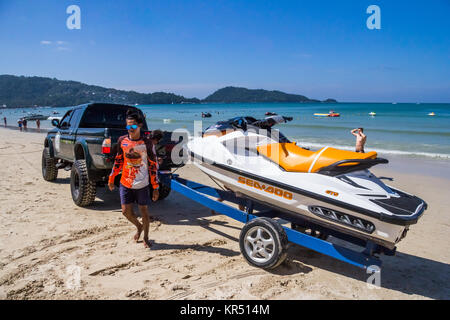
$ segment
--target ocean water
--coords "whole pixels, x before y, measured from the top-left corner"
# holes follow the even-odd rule
[[[366,151],[374,150],[383,155],[402,155],[410,157],[419,157],[434,158],[440,160],[450,161],[450,104],[436,104],[348,103],[327,104],[307,103],[235,103],[233,104],[188,104],[166,105],[144,105],[138,106],[146,114],[148,126],[152,129],[173,130],[177,128],[185,128],[192,132],[194,127],[194,120],[203,120],[202,126],[205,128],[219,120],[224,120],[237,116],[252,116],[256,118],[264,118],[267,111],[275,112],[281,115],[294,117],[294,121],[276,126],[287,136],[300,145],[316,149],[325,146],[354,150],[355,138],[349,131],[354,128],[363,127],[367,136]],[[6,116],[9,124],[17,124],[17,119],[25,115],[29,112],[50,115],[56,110],[61,117],[68,108],[32,108],[27,109],[0,109],[0,118]],[[313,113],[328,113],[329,109],[342,114],[339,118],[314,117]],[[209,112],[213,114],[211,118],[201,119],[201,112]],[[42,121],[40,127],[47,128],[51,127],[50,121]],[[375,112],[377,116],[370,116],[368,112]],[[435,112],[436,116],[427,116],[431,112]],[[34,127],[35,123],[30,123],[28,127]]]

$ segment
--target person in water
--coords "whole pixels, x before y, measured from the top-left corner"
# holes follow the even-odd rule
[[[151,138],[141,132],[141,128],[144,121],[139,114],[132,110],[127,112],[126,123],[128,134],[120,137],[118,141],[118,151],[116,156],[112,171],[109,177],[108,186],[111,191],[115,189],[114,180],[117,175],[122,171],[119,190],[123,215],[132,223],[136,226],[137,232],[133,238],[137,243],[143,230],[144,232],[144,246],[148,249],[151,245],[148,238],[150,217],[149,218],[148,206],[150,203],[150,196],[149,183],[153,187],[152,200],[157,201],[159,194],[159,183],[157,173],[157,162]],[[133,203],[137,203],[142,217],[142,223],[140,223],[134,214],[133,209]]]
[[[357,129],[353,129],[351,132],[356,138],[356,146],[355,151],[360,153],[364,153],[364,146],[366,142],[367,137],[366,136],[363,132],[363,128],[355,128]]]

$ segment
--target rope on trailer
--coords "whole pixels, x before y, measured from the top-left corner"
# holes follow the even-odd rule
[[[217,182],[216,181],[214,178],[209,175],[205,173],[212,181],[224,191],[229,191],[224,188]]]

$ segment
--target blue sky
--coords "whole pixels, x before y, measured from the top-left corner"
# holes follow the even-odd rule
[[[331,97],[340,101],[393,102],[450,102],[450,0],[406,1],[345,0],[339,1],[250,1],[188,0],[184,1],[124,0],[107,1],[45,0],[0,0],[0,74],[49,76],[64,80],[74,80],[109,87],[145,92],[164,91],[202,98],[219,88],[230,85],[254,88],[275,89],[319,99]],[[69,30],[66,26],[66,8],[74,3],[81,8],[81,30]],[[377,4],[381,10],[381,30],[369,30],[366,26],[367,6]]]

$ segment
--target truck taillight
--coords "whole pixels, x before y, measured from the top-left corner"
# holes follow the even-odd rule
[[[102,147],[102,152],[103,154],[107,154],[111,153],[111,140],[110,138],[106,138],[103,140]]]

